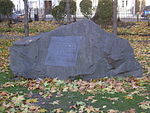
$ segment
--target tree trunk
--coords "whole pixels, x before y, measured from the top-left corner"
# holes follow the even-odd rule
[[[70,6],[70,0],[67,0],[66,2],[66,6],[67,18],[67,22],[70,23],[71,21]]]
[[[24,0],[24,4],[25,12],[24,23],[25,37],[29,36],[29,30],[28,17],[28,0]]]
[[[150,15],[148,18],[148,26],[150,26]]]
[[[31,13],[32,9],[30,7],[29,12],[29,22],[32,22],[31,15]]]
[[[117,34],[117,0],[114,0],[113,3],[113,33],[116,34]]]
[[[0,13],[0,23],[2,20],[2,15]]]
[[[7,17],[6,22],[7,20],[7,24],[9,28],[12,28],[11,24],[12,24],[11,20],[9,16],[10,15],[5,16]]]
[[[136,14],[141,11],[140,8],[140,0],[135,0],[135,12]]]

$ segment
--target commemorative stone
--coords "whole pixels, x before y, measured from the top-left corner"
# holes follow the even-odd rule
[[[11,52],[10,57],[10,66],[13,73],[17,76],[23,76],[27,78],[42,78],[46,77],[53,78],[64,79],[73,78],[77,76],[80,76],[87,80],[91,79],[95,79],[108,76],[130,76],[128,75],[137,76],[142,76],[142,72],[141,67],[134,57],[134,53],[132,48],[127,40],[120,38],[113,34],[108,33],[103,30],[96,24],[89,20],[85,19],[85,20],[80,21],[67,25],[62,26],[53,31],[41,34],[37,36],[25,38],[25,39],[14,42],[12,47],[10,49]]]

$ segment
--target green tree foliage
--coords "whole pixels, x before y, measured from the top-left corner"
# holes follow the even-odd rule
[[[62,20],[63,20],[66,15],[67,11],[66,10],[66,0],[61,0],[63,1],[60,1],[59,5],[53,8],[52,10],[52,14],[53,16],[57,21]],[[72,0],[71,0],[70,5],[71,10],[70,8],[70,14],[73,15],[77,14],[76,13],[76,2]]]
[[[97,7],[96,12],[93,18],[91,19],[94,21],[98,24],[104,25],[112,23],[113,8],[113,0],[99,0],[98,6]]]
[[[81,11],[84,16],[84,17],[89,18],[92,16],[92,1],[90,0],[82,0],[80,3],[80,7]]]
[[[71,2],[70,9],[71,12],[69,12],[73,15],[76,15],[76,2],[72,0]]]
[[[71,15],[75,15],[76,13],[76,2],[73,0],[69,0],[71,1],[70,4],[70,13]],[[59,5],[63,7],[66,15],[66,0],[61,0],[63,1],[60,1]]]
[[[0,0],[0,14],[7,16],[11,15],[13,10],[14,6],[13,2],[9,0]]]
[[[58,21],[63,20],[65,16],[65,12],[63,7],[59,5],[55,7],[54,7],[52,11],[52,14],[54,18]]]

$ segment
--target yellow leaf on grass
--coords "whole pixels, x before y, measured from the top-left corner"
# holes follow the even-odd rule
[[[99,113],[100,112],[99,108],[94,108],[93,106],[89,106],[85,108],[85,111],[88,113]]]
[[[48,111],[45,109],[40,109],[40,112],[43,113]]]
[[[94,99],[90,102],[93,103],[97,102],[98,101]]]
[[[90,96],[85,99],[87,101],[91,100],[96,96]]]
[[[111,97],[107,98],[108,100],[117,101],[119,98],[118,97],[110,98]]]
[[[38,99],[36,98],[34,99],[29,99],[25,101],[28,103],[34,103],[38,102]]]
[[[124,112],[121,113],[136,113],[136,110],[135,109],[132,109],[128,110]]]
[[[125,99],[133,99],[133,96],[129,95],[125,96],[124,95]]]
[[[108,110],[108,113],[118,113],[120,111],[117,110],[112,109]]]
[[[59,105],[59,102],[61,101],[57,100],[55,101],[53,101],[52,104],[55,105]]]
[[[8,96],[8,93],[4,91],[0,91],[0,95],[3,96]]]
[[[70,110],[70,111],[65,112],[67,113],[78,113],[76,111]]]
[[[58,113],[63,113],[64,111],[60,108],[56,108],[58,109],[54,109],[53,112]]]
[[[22,104],[23,100],[25,100],[24,96],[22,95],[20,96],[14,97],[13,96],[12,101],[15,105],[19,105]]]
[[[150,109],[150,101],[144,101],[140,103],[138,104],[140,104],[139,107],[141,107],[143,109]]]
[[[13,82],[5,82],[7,83],[3,84],[3,87],[14,87],[14,86]]]

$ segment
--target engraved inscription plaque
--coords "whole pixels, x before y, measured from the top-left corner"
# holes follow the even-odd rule
[[[56,36],[58,37],[52,37],[51,40],[48,50],[48,53],[45,61],[45,65],[54,66],[74,66],[76,65],[77,57],[80,45],[80,43],[82,39],[82,37],[80,36],[58,36],[60,37]]]

